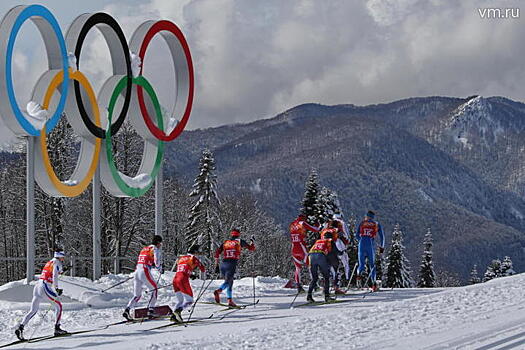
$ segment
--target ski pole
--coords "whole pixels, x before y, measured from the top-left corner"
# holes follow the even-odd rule
[[[356,262],[353,269],[352,273],[348,282],[348,284],[346,288],[345,293],[350,289],[351,282],[353,278],[355,272],[358,265],[358,263]]]
[[[256,298],[255,281],[255,255],[252,260],[252,275],[253,293],[254,307],[255,309],[256,302]]]
[[[206,286],[205,288],[204,285],[206,281],[207,280],[204,280],[202,285],[201,286],[201,290],[198,295],[190,311],[190,313],[186,322],[186,324],[190,321],[194,310],[197,304],[197,303],[205,292],[206,292],[208,288],[214,280],[212,277]]]
[[[293,309],[293,305],[300,293],[300,291],[298,291],[294,297],[289,307],[291,309]]]
[[[368,285],[368,282],[371,276],[373,271],[375,270],[375,265],[370,271],[370,273],[369,273],[364,285],[366,286]],[[365,287],[367,288],[369,287]],[[363,297],[364,299],[364,296]]]
[[[134,276],[130,276],[129,278],[125,279],[125,280],[111,286],[105,289],[101,290],[102,293],[106,292],[107,290],[111,289],[128,281],[134,278]]]
[[[150,293],[154,291],[166,288],[172,286],[172,283],[171,283],[169,284],[168,284],[155,288],[148,290],[145,291],[145,293]]]
[[[33,331],[29,339],[29,340],[33,339],[34,336],[38,329],[40,328],[41,324],[41,322]],[[54,304],[50,303],[49,307],[45,312],[42,318],[45,319],[46,316],[51,309],[53,305]],[[26,343],[23,348],[25,348],[25,345],[27,345]],[[36,286],[35,287],[36,289]],[[58,297],[57,298],[58,300]]]

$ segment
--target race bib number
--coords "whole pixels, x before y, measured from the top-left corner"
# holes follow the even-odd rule
[[[138,261],[138,263],[145,263],[145,256],[139,256]]]
[[[225,253],[225,257],[228,258],[235,258],[235,252],[236,254],[235,250],[226,250]]]
[[[291,234],[291,239],[293,243],[297,243],[301,241],[299,235],[295,234],[293,234],[292,236]]]

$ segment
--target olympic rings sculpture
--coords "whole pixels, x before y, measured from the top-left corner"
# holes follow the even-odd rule
[[[194,74],[190,49],[182,32],[174,23],[164,20],[143,22],[134,32],[128,45],[122,30],[114,18],[105,13],[83,14],[76,18],[69,27],[64,38],[58,22],[48,9],[40,5],[22,5],[13,8],[5,15],[0,25],[0,60],[6,64],[0,66],[0,99],[9,103],[0,103],[0,116],[8,127],[18,136],[38,136],[39,140],[35,156],[35,177],[38,184],[48,195],[58,197],[72,197],[80,195],[89,185],[100,163],[101,182],[112,195],[122,197],[139,197],[148,191],[157,175],[163,158],[165,141],[172,141],[182,133],[190,117],[194,93]],[[31,20],[36,26],[41,35],[47,52],[48,68],[35,85],[31,101],[38,101],[45,112],[53,106],[54,111],[41,128],[36,127],[19,107],[15,94],[12,78],[12,63],[15,40],[20,29],[26,20]],[[143,63],[150,41],[158,34],[164,39],[170,52],[176,74],[175,105],[170,114],[181,117],[171,131],[167,129],[158,99],[152,86],[142,74],[142,64],[135,74],[131,56],[135,53]],[[64,112],[73,130],[80,138],[80,150],[75,169],[68,180],[61,182],[52,167],[47,149],[47,134],[56,126]],[[107,79],[97,96],[85,75],[78,70],[84,41],[93,27],[100,31],[109,49],[112,62],[113,75]],[[133,127],[145,141],[141,164],[136,176],[132,178],[119,172],[114,161],[111,138],[117,133],[128,116]],[[100,112],[107,109],[107,115]],[[149,98],[145,99],[144,90]],[[115,111],[117,105],[120,111]]]

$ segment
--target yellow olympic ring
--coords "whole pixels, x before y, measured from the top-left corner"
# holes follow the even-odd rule
[[[74,197],[80,195],[89,185],[94,175],[98,165],[101,147],[101,138],[94,138],[94,147],[92,160],[84,178],[77,184],[68,185],[60,180],[55,173],[48,154],[46,130],[44,126],[39,136],[40,150],[44,166],[50,180],[61,194],[66,197]],[[79,71],[73,71],[69,67],[69,78],[79,82],[86,92],[90,102],[94,118],[95,125],[101,127],[100,113],[96,97],[94,92],[87,78]],[[46,91],[42,105],[44,109],[48,109],[52,96],[64,79],[64,73],[61,71],[55,75]],[[89,139],[85,141],[91,142]]]

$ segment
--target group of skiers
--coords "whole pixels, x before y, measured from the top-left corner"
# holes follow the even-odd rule
[[[145,287],[151,294],[147,307],[146,317],[155,318],[155,307],[159,290],[158,283],[152,276],[152,268],[158,269],[159,277],[164,273],[162,261],[162,236],[154,235],[152,244],[145,247],[140,251],[133,277],[133,288],[134,294],[128,303],[123,313],[123,317],[129,321],[133,320],[130,311],[138,304]],[[60,327],[62,305],[58,299],[62,292],[59,286],[59,276],[63,271],[63,263],[65,256],[63,249],[57,249],[53,258],[44,267],[38,281],[34,288],[31,308],[14,332],[20,340],[25,340],[23,333],[24,328],[32,317],[37,313],[40,303],[47,299],[55,306],[55,337],[68,333]],[[249,243],[240,238],[241,233],[237,228],[230,232],[231,237],[223,242],[217,249],[215,253],[215,272],[224,275],[224,283],[214,291],[213,296],[216,302],[220,304],[220,294],[225,290],[229,307],[237,307],[232,297],[234,277],[242,247],[254,252],[255,246],[253,236]],[[189,249],[187,254],[178,257],[176,264],[176,271],[172,283],[177,301],[174,311],[170,319],[174,322],[183,323],[181,314],[182,310],[189,307],[194,303],[192,287],[189,281],[195,268],[199,268],[201,272],[205,273],[206,269],[196,255],[201,252],[199,245],[194,244]],[[218,263],[222,254],[222,263]]]
[[[346,278],[350,279],[350,268],[346,249],[350,239],[348,228],[340,215],[336,215],[319,227],[308,224],[305,216],[301,214],[289,226],[290,232],[292,260],[295,266],[294,279],[299,293],[304,292],[301,282],[300,274],[303,267],[309,266],[312,279],[308,289],[307,301],[313,302],[313,292],[317,285],[320,271],[324,281],[324,293],[326,302],[332,300],[330,293],[330,279],[332,279],[336,294],[344,294],[339,285],[338,271],[339,263],[342,262]],[[140,251],[134,275],[133,288],[134,294],[123,312],[123,316],[126,320],[133,321],[130,312],[141,299],[144,288],[148,289],[151,295],[147,305],[147,318],[155,317],[155,308],[159,287],[152,274],[152,268],[158,269],[159,275],[163,274],[162,253],[162,237],[157,235],[153,237],[152,244],[145,247]],[[53,259],[46,263],[34,288],[31,308],[14,332],[20,340],[24,340],[23,332],[26,325],[37,312],[42,301],[49,300],[55,308],[55,337],[68,333],[60,327],[62,305],[58,299],[62,292],[59,286],[58,276],[63,272],[64,250],[58,249],[54,254]],[[255,250],[254,237],[248,242],[240,238],[241,233],[237,228],[230,232],[230,238],[225,240],[215,251],[215,273],[221,273],[225,282],[213,292],[215,303],[221,303],[221,293],[225,290],[228,307],[238,307],[233,300],[233,285],[234,277],[242,249]],[[384,253],[384,235],[380,224],[374,220],[375,214],[369,210],[355,232],[355,237],[358,241],[358,257],[357,280],[359,281],[364,277],[371,280],[373,290],[377,289],[375,266],[375,239],[379,236],[379,252]],[[189,248],[187,254],[177,257],[176,270],[172,283],[177,302],[171,320],[179,323],[183,322],[181,315],[182,310],[191,306],[194,302],[192,289],[189,280],[197,267],[203,274],[207,270],[197,256],[200,252],[200,247],[196,243]],[[319,237],[310,248],[306,243],[307,231],[319,233]],[[362,275],[366,267],[366,258],[370,267],[370,272],[368,277]],[[218,262],[222,255],[222,262]]]
[[[348,228],[341,215],[337,214],[319,227],[308,224],[306,215],[300,214],[289,226],[292,259],[295,267],[294,281],[299,293],[304,292],[301,282],[301,271],[303,267],[309,266],[311,279],[307,295],[307,301],[313,302],[313,292],[317,285],[320,271],[324,280],[324,288],[325,302],[333,299],[330,295],[330,279],[332,279],[334,288],[336,294],[344,294],[339,285],[339,278],[338,269],[340,260],[343,265],[346,279],[350,279],[350,269],[348,256],[346,251],[350,238]],[[363,277],[370,280],[373,292],[379,287],[376,280],[375,261],[375,239],[379,236],[379,254],[384,252],[385,239],[381,225],[375,220],[375,212],[368,211],[355,232],[355,237],[358,242],[358,265],[356,279],[360,285]],[[308,231],[319,233],[319,237],[311,247],[307,247],[306,241]],[[366,266],[367,257],[370,270],[369,276],[363,276]]]

